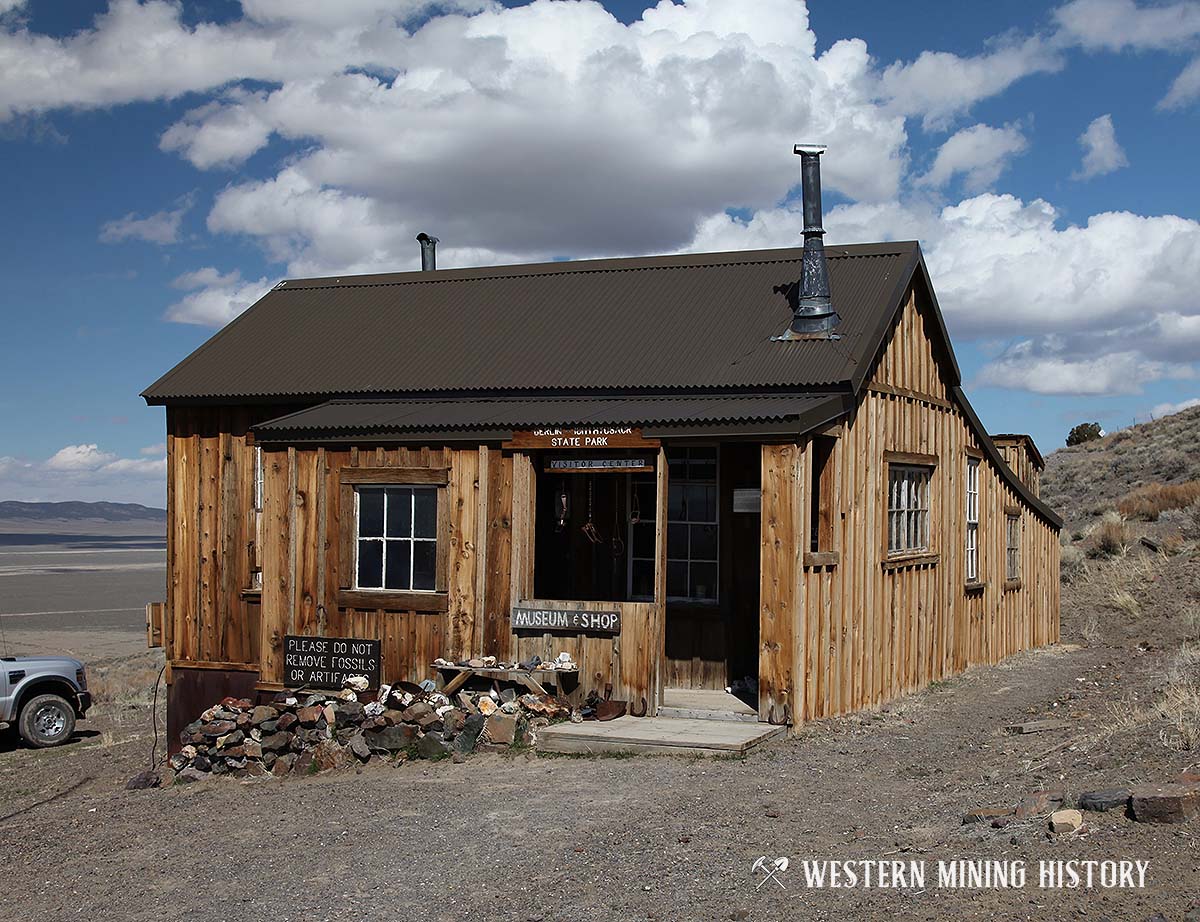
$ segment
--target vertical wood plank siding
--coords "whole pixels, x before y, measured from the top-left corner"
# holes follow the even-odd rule
[[[994,663],[1017,651],[1059,640],[1059,545],[1056,531],[1026,506],[989,461],[980,463],[979,586],[968,588],[965,575],[965,469],[968,450],[980,448],[962,413],[952,405],[933,346],[932,315],[910,296],[861,401],[844,426],[833,458],[838,466],[834,521],[838,564],[805,566],[794,550],[806,545],[810,519],[806,495],[811,461],[808,443],[763,446],[762,541],[762,599],[760,623],[760,719],[770,719],[793,702],[793,723],[872,707],[980,663]],[[937,456],[932,482],[930,552],[903,565],[886,565],[886,451]],[[1005,507],[1021,507],[1021,586],[1005,586]]]

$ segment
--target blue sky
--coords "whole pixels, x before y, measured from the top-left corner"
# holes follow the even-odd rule
[[[0,190],[7,218],[0,230],[5,329],[0,375],[0,498],[162,501],[163,414],[136,394],[283,276],[412,268],[419,254],[411,236],[425,228],[441,236],[440,265],[785,245],[800,241],[792,140],[824,140],[828,242],[917,237],[922,242],[974,404],[991,431],[1029,431],[1048,452],[1078,420],[1097,419],[1110,430],[1200,396],[1195,358],[1200,352],[1200,203],[1193,175],[1200,111],[1200,3],[1113,0],[1004,4],[688,0],[685,4],[599,3],[390,0],[197,2],[0,0]]]

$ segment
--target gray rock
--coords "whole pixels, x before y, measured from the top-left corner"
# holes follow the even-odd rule
[[[364,762],[369,760],[371,756],[371,749],[365,738],[364,734],[358,733],[351,738],[348,745],[351,753],[358,759]]]
[[[440,733],[431,732],[424,735],[417,743],[417,750],[419,757],[427,759],[438,759],[446,756],[451,751],[451,747],[443,740]]]
[[[360,702],[339,699],[333,704],[336,717],[336,728],[341,728],[357,726],[364,718],[364,707]]]
[[[1087,792],[1081,795],[1078,802],[1078,808],[1083,811],[1100,812],[1105,812],[1116,809],[1124,809],[1128,804],[1131,794],[1130,789],[1118,788]]]
[[[278,717],[279,713],[275,708],[261,705],[254,708],[250,715],[250,720],[252,724],[259,725],[268,720],[274,719]]]
[[[363,733],[363,738],[372,752],[393,753],[407,749],[416,740],[416,728],[410,725],[401,724],[391,727],[387,727],[376,731]]]
[[[466,753],[473,752],[486,723],[487,718],[480,714],[472,714],[466,718],[462,729],[454,739],[453,746],[455,750]]]
[[[264,752],[270,751],[275,752],[280,752],[288,749],[294,736],[290,733],[284,732],[277,732],[263,738],[260,744]]]
[[[211,773],[198,770],[199,769],[189,766],[180,771],[175,778],[175,784],[187,784],[206,780],[211,777]]]
[[[126,790],[142,790],[161,787],[161,779],[159,775],[152,770],[145,770],[133,776],[126,784]]]

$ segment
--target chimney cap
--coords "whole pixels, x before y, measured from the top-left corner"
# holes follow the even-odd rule
[[[794,154],[798,155],[806,153],[815,154],[823,154],[827,149],[827,145],[811,143],[798,143],[794,145]]]
[[[424,232],[422,232],[417,235],[416,239],[420,242],[430,242],[435,243],[439,242],[439,238],[431,236]]]

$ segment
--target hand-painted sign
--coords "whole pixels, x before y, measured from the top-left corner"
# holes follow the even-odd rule
[[[517,449],[593,449],[616,448],[657,448],[660,443],[657,439],[644,439],[641,428],[625,426],[591,428],[585,427],[561,428],[549,428],[514,431],[512,439],[503,447]]]
[[[546,472],[566,473],[579,472],[595,473],[600,472],[620,473],[627,472],[649,472],[654,470],[654,463],[647,457],[605,457],[568,456],[546,458],[544,466]]]
[[[287,687],[342,688],[346,678],[353,676],[366,676],[372,689],[380,685],[381,643],[378,639],[339,638],[286,635],[284,647],[284,682]]]
[[[598,634],[620,634],[620,610],[604,611],[587,611],[542,607],[517,606],[512,609],[511,618],[511,628],[515,631],[561,632]]]

